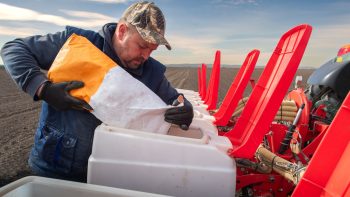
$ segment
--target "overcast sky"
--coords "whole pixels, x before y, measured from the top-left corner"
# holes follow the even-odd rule
[[[342,46],[350,43],[350,1],[346,0],[317,0],[292,0],[288,1],[266,0],[156,0],[155,2],[162,10],[166,18],[166,36],[173,49],[169,51],[164,47],[160,47],[152,56],[165,64],[202,63],[212,64],[215,52],[218,48],[222,52],[221,63],[231,65],[241,65],[247,53],[254,48],[262,51],[257,65],[262,66],[266,64],[281,35],[294,26],[305,23],[310,24],[313,28],[311,38],[300,66],[318,67],[337,54],[338,49]],[[121,0],[0,0],[0,44],[1,48],[5,42],[16,38],[39,34],[51,33],[64,30],[65,24],[98,31],[104,23],[117,21],[124,10],[135,1]]]

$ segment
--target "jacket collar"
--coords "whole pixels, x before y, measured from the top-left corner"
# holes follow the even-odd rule
[[[116,51],[113,49],[112,38],[115,32],[117,25],[117,23],[107,23],[109,24],[105,24],[99,32],[99,33],[104,39],[103,52],[107,55],[114,61],[119,65],[123,67],[123,69],[132,74],[136,75],[141,76],[143,72],[144,66],[145,63],[138,68],[136,69],[131,69],[126,67],[121,63],[120,59],[117,55]],[[147,59],[146,62],[148,61]]]

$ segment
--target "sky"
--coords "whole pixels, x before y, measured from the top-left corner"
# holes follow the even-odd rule
[[[300,24],[309,24],[314,28],[302,61],[299,67],[312,67],[317,68],[330,59],[335,57],[340,47],[350,43],[350,1],[346,0],[283,0],[181,0],[154,0],[155,4],[161,8],[166,19],[166,31],[165,36],[173,48],[170,52],[162,45],[151,55],[164,64],[198,64],[202,63],[213,64],[216,49],[221,51],[221,63],[228,65],[241,65],[249,51],[256,49],[261,51],[257,66],[265,66],[280,37],[291,28]],[[0,48],[5,43],[16,38],[34,35],[42,35],[64,30],[67,25],[98,31],[105,23],[117,21],[125,9],[135,1],[131,0],[0,0]]]

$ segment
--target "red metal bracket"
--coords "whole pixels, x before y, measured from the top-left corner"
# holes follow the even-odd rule
[[[286,94],[296,72],[303,55],[312,31],[312,27],[306,24],[292,28],[282,36],[264,70],[252,92],[243,111],[234,128],[225,135],[229,138],[233,146],[231,156],[242,158],[252,158],[259,145],[262,141],[264,136],[269,130],[269,128]]]
[[[260,51],[255,49],[248,53],[245,60],[243,64],[232,83],[220,107],[217,112],[213,115],[215,118],[214,124],[218,125],[219,126],[226,126],[238,104],[239,100],[241,99],[245,89],[253,72],[258,58],[260,53]]]

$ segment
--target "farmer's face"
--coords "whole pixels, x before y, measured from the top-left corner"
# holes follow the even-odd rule
[[[149,57],[152,52],[157,49],[158,45],[146,42],[139,34],[135,28],[131,25],[121,24],[117,30],[116,29],[116,34],[113,39],[113,44],[117,46],[116,50],[121,61],[125,67],[132,69],[136,69],[146,61]]]

